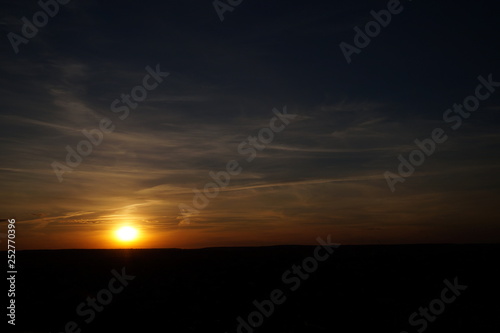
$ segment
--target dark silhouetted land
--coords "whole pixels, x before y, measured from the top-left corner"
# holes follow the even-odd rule
[[[17,253],[17,311],[15,332],[63,332],[67,322],[75,321],[84,332],[237,332],[237,316],[245,318],[256,309],[252,301],[269,299],[271,291],[278,289],[284,291],[285,303],[275,306],[275,312],[254,332],[417,332],[417,326],[411,327],[407,318],[421,307],[428,307],[431,301],[441,296],[445,279],[452,281],[456,276],[460,284],[467,285],[467,289],[430,324],[424,332],[482,332],[487,333],[500,332],[500,309],[498,285],[500,281],[499,257],[500,245],[407,245],[402,246],[341,246],[304,281],[296,291],[290,291],[291,284],[285,284],[281,276],[294,265],[301,264],[304,258],[312,256],[315,246],[288,246],[245,248],[214,248],[194,250],[164,249],[140,250],[77,250],[21,251]],[[75,311],[78,305],[107,287],[112,276],[111,269],[122,270],[135,277],[88,325]]]

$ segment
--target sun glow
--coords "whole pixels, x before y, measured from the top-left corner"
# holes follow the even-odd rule
[[[137,237],[138,233],[137,229],[134,228],[129,226],[126,226],[122,227],[116,231],[116,236],[120,241],[127,242],[135,240]]]

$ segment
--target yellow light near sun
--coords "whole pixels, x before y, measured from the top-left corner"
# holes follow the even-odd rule
[[[137,229],[134,228],[129,226],[125,226],[117,230],[116,233],[117,238],[121,241],[126,242],[135,240],[137,237],[138,233]]]

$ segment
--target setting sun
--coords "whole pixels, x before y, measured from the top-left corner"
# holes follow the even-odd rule
[[[137,229],[134,228],[129,226],[125,226],[117,230],[116,233],[117,238],[122,241],[132,241],[136,239],[137,237],[138,232]]]

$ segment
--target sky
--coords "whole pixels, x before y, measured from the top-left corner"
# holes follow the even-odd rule
[[[337,244],[499,243],[500,145],[500,89],[490,82],[500,82],[499,5],[493,1],[375,1],[231,1],[236,6],[210,1],[70,1],[39,25],[38,32],[24,28],[31,37],[23,38],[23,18],[43,20],[38,1],[1,1],[0,105],[0,226],[5,234],[8,219],[15,219],[17,249],[114,248],[198,248],[214,246],[256,246],[290,244],[315,244],[316,237],[330,235]],[[372,32],[368,42],[358,35],[378,12],[393,9],[390,21]],[[479,91],[484,96],[474,112],[459,114],[446,111]],[[139,236],[130,241],[120,240],[114,232],[124,226],[134,227]],[[420,151],[414,140],[427,142],[436,128],[439,132],[428,156]],[[409,176],[397,171],[402,159],[408,161],[411,155],[418,164]],[[209,173],[230,175],[229,183],[216,184]],[[67,162],[68,149],[88,153]],[[194,194],[209,184],[211,198]]]

